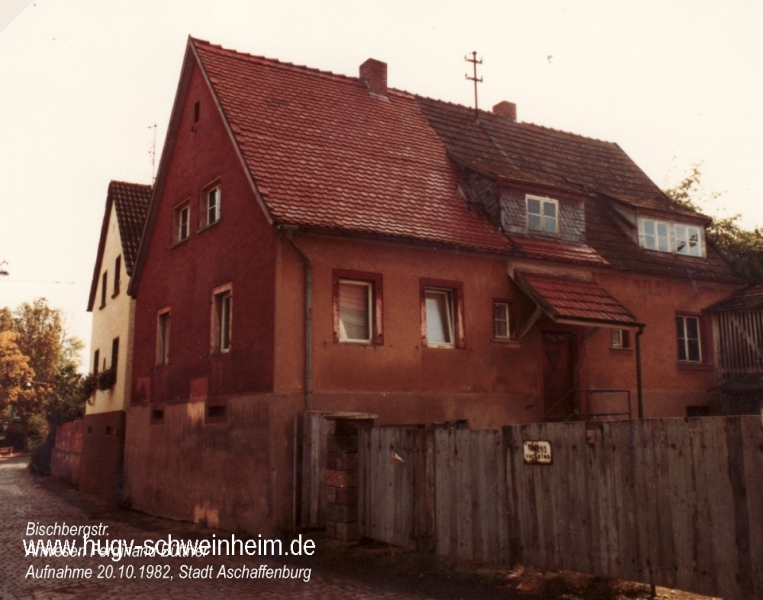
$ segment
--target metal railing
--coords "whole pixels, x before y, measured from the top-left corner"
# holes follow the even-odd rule
[[[623,418],[632,419],[631,391],[627,389],[571,389],[560,398],[544,415],[544,421],[583,421],[601,419]],[[623,409],[626,405],[628,410],[592,410],[592,396],[597,394],[620,394],[624,395]],[[572,409],[557,411],[559,407],[566,407],[569,403],[570,396],[573,396]]]

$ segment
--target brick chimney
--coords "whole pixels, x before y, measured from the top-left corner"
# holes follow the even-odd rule
[[[360,76],[360,80],[364,82],[372,94],[383,97],[387,97],[387,63],[370,58],[361,65],[359,70]]]
[[[492,112],[497,115],[507,117],[511,120],[515,122],[517,121],[517,111],[516,104],[511,102],[505,101],[501,101],[492,108]]]

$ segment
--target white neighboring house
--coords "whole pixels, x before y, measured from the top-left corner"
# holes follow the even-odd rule
[[[80,487],[84,491],[112,499],[119,499],[124,448],[125,408],[129,402],[130,392],[135,302],[127,293],[128,286],[151,198],[152,186],[113,181],[109,185],[98,250],[87,310],[93,313],[90,365],[90,372],[96,375],[96,391],[87,406],[83,426],[83,439]]]

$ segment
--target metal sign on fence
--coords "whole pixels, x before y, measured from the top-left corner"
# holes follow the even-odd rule
[[[524,460],[525,464],[544,464],[548,465],[552,463],[552,458],[551,443],[548,441],[524,441]]]

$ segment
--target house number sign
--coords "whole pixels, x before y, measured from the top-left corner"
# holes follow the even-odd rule
[[[524,441],[524,460],[525,464],[552,464],[552,458],[551,443],[548,441]]]

